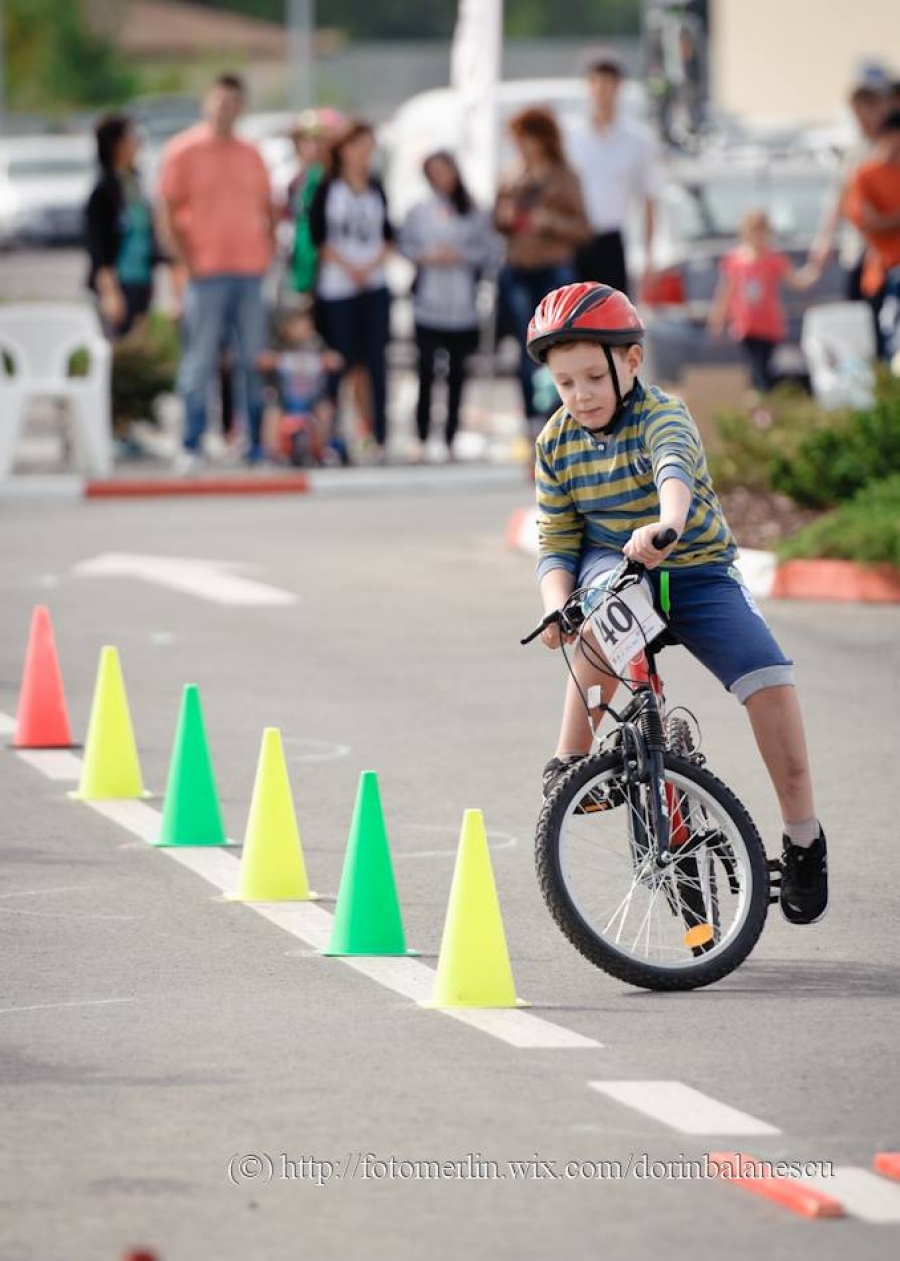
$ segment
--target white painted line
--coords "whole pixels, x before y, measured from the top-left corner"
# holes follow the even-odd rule
[[[312,903],[302,902],[300,903],[247,903],[258,913],[271,922],[305,943],[314,951],[326,949],[330,941],[333,919],[324,909]]]
[[[0,1014],[5,1014],[43,1010],[78,1007],[95,1006],[133,1002],[138,1000],[132,997],[126,998],[117,998],[93,1000],[79,1000],[56,1003],[0,1008]]]
[[[520,1049],[601,1049],[604,1044],[520,1010],[501,1010],[460,1008],[456,1009],[441,1009],[443,1014],[476,1028]]]
[[[778,1128],[718,1101],[678,1081],[590,1081],[591,1088],[682,1133],[708,1136],[777,1134],[781,1132]]]
[[[143,580],[222,605],[231,606],[284,606],[297,604],[297,595],[229,572],[233,563],[176,557],[107,553],[76,565],[71,572],[77,577],[129,577]]]
[[[0,736],[13,735],[17,725],[15,717],[0,712]]]
[[[600,1049],[603,1044],[520,1010],[469,1009],[434,1009],[439,1013],[466,1024],[517,1048],[550,1049]],[[413,958],[358,957],[338,956],[340,962],[390,990],[416,1002],[426,1002],[434,991],[435,971]],[[334,918],[322,908],[310,903],[249,903],[241,903],[315,950],[328,948]],[[238,856],[218,847],[160,847],[161,852],[200,876],[222,893],[233,893],[238,885],[239,863]],[[153,844],[160,833],[161,814],[139,800],[86,801],[93,810],[149,844]],[[80,772],[80,759],[72,758],[78,766],[76,777]],[[46,773],[38,762],[35,769]]]
[[[109,800],[86,801],[82,803],[104,817],[117,824],[140,839],[153,845],[160,835],[161,815],[143,802],[135,799]]]
[[[19,897],[38,896],[52,895],[62,893],[68,893],[86,890],[94,886],[69,886],[55,887],[44,889],[8,892],[0,894],[0,900]]]
[[[900,1186],[874,1173],[862,1168],[849,1166],[835,1166],[833,1177],[820,1176],[802,1179],[803,1184],[824,1192],[842,1202],[847,1212],[869,1223],[877,1224],[900,1223]]]
[[[81,760],[66,750],[20,750],[18,752],[20,759],[38,770],[49,779],[57,781],[78,781],[81,773]]]
[[[207,881],[222,893],[233,893],[237,887],[239,875],[239,861],[237,856],[217,846],[176,846],[162,848],[161,852]],[[157,824],[157,836],[159,833],[159,824]]]

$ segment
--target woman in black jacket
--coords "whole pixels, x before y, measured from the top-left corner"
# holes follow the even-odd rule
[[[97,152],[101,173],[88,201],[85,212],[85,233],[90,262],[88,285],[96,294],[104,329],[111,338],[121,337],[149,310],[152,300],[153,268],[162,258],[157,245],[150,203],[142,191],[135,166],[139,140],[131,120],[123,114],[108,114],[96,126]]]

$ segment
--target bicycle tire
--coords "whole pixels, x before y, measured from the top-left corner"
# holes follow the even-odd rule
[[[751,817],[732,791],[706,768],[667,752],[664,757],[665,768],[707,793],[738,832],[747,854],[749,885],[746,915],[734,938],[712,954],[704,954],[677,968],[659,967],[624,954],[595,933],[579,911],[567,887],[561,865],[560,832],[570,806],[589,780],[608,772],[625,773],[621,753],[614,751],[585,758],[560,780],[542,809],[536,832],[535,857],[539,885],[551,915],[568,940],[588,961],[618,979],[641,988],[659,991],[686,991],[709,985],[730,974],[748,956],[758,940],[766,920],[769,898],[769,876],[764,847]]]

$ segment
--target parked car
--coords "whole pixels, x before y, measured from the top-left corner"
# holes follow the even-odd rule
[[[83,238],[83,212],[95,175],[95,147],[92,137],[80,135],[41,135],[0,141],[0,245],[5,248],[68,245],[79,243]]]
[[[647,353],[654,374],[665,381],[677,381],[685,364],[738,362],[741,353],[731,340],[712,338],[705,329],[723,255],[736,245],[742,215],[751,208],[764,208],[773,224],[773,246],[787,254],[797,266],[805,262],[837,175],[834,163],[825,156],[785,156],[758,150],[746,155],[718,156],[673,165],[658,204],[655,274],[651,287],[640,295],[642,309],[648,320]],[[832,262],[814,288],[800,294],[786,288],[783,295],[788,319],[788,338],[776,354],[775,369],[785,376],[804,373],[799,343],[803,313],[810,305],[842,298],[843,272]],[[637,240],[629,246],[629,264],[635,276],[643,272],[643,251]]]

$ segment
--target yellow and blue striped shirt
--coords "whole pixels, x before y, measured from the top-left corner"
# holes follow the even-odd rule
[[[536,487],[540,544],[538,577],[557,567],[577,574],[582,547],[593,546],[620,552],[634,530],[659,520],[659,487],[669,478],[678,478],[692,489],[693,495],[685,530],[665,565],[673,567],[732,562],[738,550],[711,481],[700,434],[684,403],[653,386],[645,387],[636,382],[621,419],[609,431],[592,435],[563,408],[556,412],[539,435],[536,446]]]

